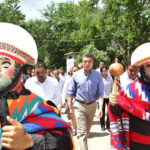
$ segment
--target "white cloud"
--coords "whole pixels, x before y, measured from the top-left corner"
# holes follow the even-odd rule
[[[41,14],[40,12],[43,8],[47,7],[45,6],[51,3],[51,0],[21,0],[20,2],[21,6],[21,10],[26,16],[26,20],[38,18],[41,18]],[[52,0],[56,3],[58,3],[70,1],[74,1],[74,3],[78,3],[78,0]]]
[[[21,8],[20,8],[22,12],[26,15],[26,20],[37,18],[40,18],[41,16],[40,10],[41,10],[49,4],[51,2],[48,0],[21,0],[20,2]]]
[[[26,20],[38,18],[41,18],[41,14],[40,12],[43,8],[47,7],[45,6],[51,3],[51,0],[20,0],[20,4],[21,6],[20,10],[26,15]],[[77,4],[79,0],[52,0],[56,3],[58,3],[70,1],[75,2],[73,3]],[[4,1],[5,0],[0,0],[0,3]]]

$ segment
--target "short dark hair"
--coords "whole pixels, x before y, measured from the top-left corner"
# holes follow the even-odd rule
[[[57,72],[59,73],[61,72],[57,69],[54,69],[53,72]]]
[[[131,62],[129,61],[127,61],[125,65],[125,69],[127,69],[130,65],[131,67]]]
[[[30,66],[26,68],[28,69],[26,70],[32,70],[32,67]]]
[[[94,60],[94,56],[92,54],[88,53],[82,55],[82,61],[84,57],[88,57],[92,58],[93,62]]]
[[[105,68],[106,70],[109,69],[105,66],[101,68],[100,69],[101,74]]]
[[[40,62],[38,62],[35,66],[35,68],[45,68],[43,69],[47,70],[47,68],[45,64],[46,63]]]
[[[99,65],[102,61],[105,65],[105,61],[104,60],[100,60],[99,63]]]

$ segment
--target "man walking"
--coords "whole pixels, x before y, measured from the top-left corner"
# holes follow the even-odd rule
[[[55,99],[54,97],[55,105],[57,105],[57,107],[61,113],[62,98],[62,91],[64,84],[64,80],[59,77],[59,70],[55,70],[53,71],[54,77],[55,81],[56,79],[57,85],[56,89],[57,93],[55,93]]]
[[[46,100],[51,100],[56,106],[54,98],[56,93],[57,83],[58,85],[57,81],[47,75],[47,70],[46,65],[42,62],[38,62],[35,66],[35,76],[28,79],[25,84],[25,87],[34,93],[39,95],[41,97]]]
[[[71,83],[68,90],[68,96],[69,112],[71,117],[75,115],[76,122],[77,126],[77,136],[79,140],[81,150],[88,150],[87,139],[88,136],[90,132],[90,130],[93,120],[97,106],[96,101],[98,98],[100,102],[101,107],[103,103],[104,87],[103,81],[101,76],[98,72],[93,69],[94,59],[94,57],[90,54],[84,54],[82,58],[83,69],[80,70],[74,73]],[[102,111],[100,111],[98,117],[100,118],[102,115]],[[72,107],[72,104],[73,96],[75,99],[75,101]],[[74,112],[73,110],[74,107]]]

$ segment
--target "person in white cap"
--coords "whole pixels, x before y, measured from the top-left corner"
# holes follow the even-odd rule
[[[150,43],[145,43],[134,49],[136,50],[132,53],[131,60],[131,65],[137,66],[140,67],[140,73],[141,75],[137,81],[133,82],[128,85],[127,86],[122,93],[113,94],[113,92],[109,97],[110,102],[109,113],[110,124],[111,134],[111,149],[120,150],[149,150],[150,148]]]
[[[45,101],[40,97],[31,92],[24,87],[22,83],[22,68],[24,64],[32,65],[36,64],[38,54],[36,44],[32,37],[27,31],[20,27],[16,25],[8,23],[0,23],[0,149],[20,150],[24,149],[33,150],[50,150],[54,149],[59,150],[72,150],[73,146],[70,133],[71,129],[69,125],[63,120],[59,116],[58,111],[54,104],[50,101]]]

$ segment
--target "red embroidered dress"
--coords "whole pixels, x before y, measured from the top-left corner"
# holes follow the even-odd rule
[[[146,150],[150,149],[150,112],[149,114],[150,106],[150,86],[148,86],[138,81],[135,81],[127,86],[125,90],[121,93],[119,97],[118,104],[122,110],[123,110],[121,114],[122,118],[124,131],[127,145],[127,150]],[[112,113],[113,111],[110,106],[109,113],[110,120],[111,138],[111,149],[114,150],[123,150],[124,145],[123,134],[120,118],[117,114]]]

